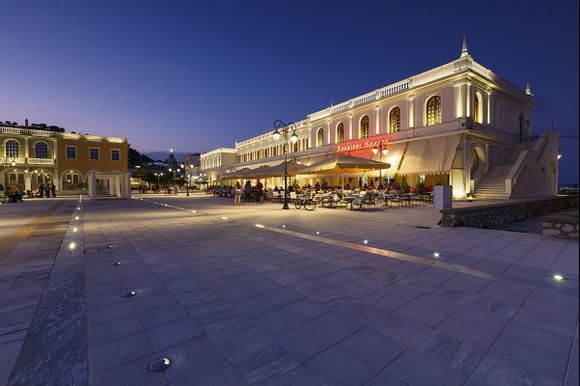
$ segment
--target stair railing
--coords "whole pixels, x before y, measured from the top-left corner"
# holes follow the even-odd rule
[[[520,177],[525,168],[523,167],[527,164],[526,159],[528,155],[528,150],[523,150],[518,157],[516,161],[508,173],[506,177],[505,184],[505,191],[507,196],[511,197],[513,189],[517,184]]]

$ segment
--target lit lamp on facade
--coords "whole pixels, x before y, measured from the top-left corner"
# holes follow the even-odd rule
[[[288,202],[288,189],[287,185],[288,171],[288,134],[291,130],[292,134],[290,136],[290,141],[293,145],[298,141],[298,137],[295,132],[296,128],[295,124],[291,123],[286,124],[280,120],[277,120],[274,122],[275,130],[272,135],[272,138],[276,141],[280,140],[281,136],[280,130],[284,136],[283,150],[285,158],[284,165],[284,200],[283,209],[289,209]]]

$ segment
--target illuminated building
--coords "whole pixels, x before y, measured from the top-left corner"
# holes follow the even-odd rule
[[[66,132],[60,127],[42,125],[22,126],[7,122],[0,125],[0,182],[5,187],[26,191],[37,192],[40,186],[46,187],[54,184],[56,192],[65,193],[88,193],[91,198],[104,197],[130,197],[130,189],[127,158],[129,145],[126,139],[71,132]]]
[[[371,150],[377,143],[385,143],[389,152],[381,159],[391,166],[382,173],[389,180],[414,186],[420,182],[428,187],[438,184],[452,184],[454,198],[476,197],[485,198],[499,198],[553,195],[557,193],[557,166],[558,136],[552,129],[535,136],[532,130],[533,95],[528,84],[524,91],[511,84],[475,61],[469,53],[464,39],[459,59],[313,113],[295,124],[298,141],[289,147],[289,158],[308,166],[340,151],[357,157],[379,159]],[[283,144],[271,138],[273,129],[259,136],[235,143],[235,153],[229,148],[227,154],[235,154],[235,159],[220,163],[203,163],[204,157],[215,156],[221,149],[202,155],[201,172],[212,176],[213,182],[244,180],[236,176],[236,171],[280,164],[283,159]],[[323,180],[330,186],[341,186],[340,176],[323,174],[311,175],[296,175],[295,181],[301,185]],[[378,186],[379,171],[351,174],[348,180],[352,187],[362,182]],[[281,177],[265,177],[266,187],[281,186]]]

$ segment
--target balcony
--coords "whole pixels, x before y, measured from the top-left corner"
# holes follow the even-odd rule
[[[51,166],[54,164],[54,160],[50,158],[28,158],[28,164],[31,165],[46,165]]]
[[[5,165],[12,166],[21,165],[25,164],[25,159],[23,158],[8,157],[0,156],[0,164],[7,166]]]

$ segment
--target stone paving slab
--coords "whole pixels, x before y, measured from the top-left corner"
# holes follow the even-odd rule
[[[332,209],[282,211],[278,205],[246,205],[237,209],[222,199],[195,195],[188,198],[155,197],[155,202],[109,200],[83,203],[83,268],[86,330],[74,329],[86,338],[85,353],[88,359],[87,384],[263,385],[322,385],[525,384],[574,384],[578,365],[578,297],[577,260],[578,242],[545,240],[542,236],[500,231],[436,227],[437,216],[429,206],[358,212]],[[0,335],[0,350],[14,356],[28,329]],[[49,275],[50,280],[59,278],[46,253],[30,264],[31,274]],[[163,355],[174,361],[164,373],[148,372],[148,363]],[[40,292],[33,279],[20,294],[33,300],[50,292]],[[568,279],[557,283],[550,275],[557,267]],[[7,302],[3,310],[26,316],[26,308],[10,308]],[[41,318],[49,311],[31,311],[28,317]],[[23,355],[13,372],[26,369]],[[19,259],[12,259],[7,267],[23,267]],[[138,292],[134,298],[122,297],[129,289]],[[9,362],[2,371],[12,373],[14,364]]]

